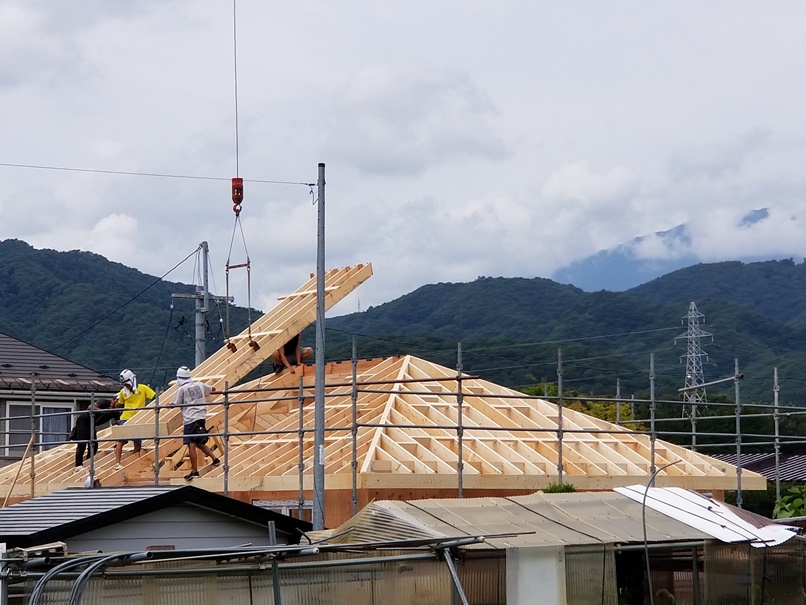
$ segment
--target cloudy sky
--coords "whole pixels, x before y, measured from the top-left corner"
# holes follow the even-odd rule
[[[214,283],[222,294],[225,263],[252,260],[252,305],[268,310],[277,296],[296,289],[316,267],[316,210],[307,182],[316,182],[318,162],[327,163],[327,267],[373,262],[374,276],[337,309],[344,313],[389,301],[427,283],[472,280],[479,276],[549,277],[570,263],[644,235],[687,223],[692,239],[671,247],[648,237],[636,253],[650,259],[689,254],[705,262],[750,256],[803,256],[806,231],[806,39],[806,6],[801,2],[593,2],[369,1],[169,0],[0,0],[0,239],[19,238],[38,248],[89,250],[153,275],[163,275],[205,239],[210,244]],[[241,231],[235,231],[229,180],[236,172],[246,179]],[[9,164],[204,177],[185,179],[13,167]],[[193,283],[192,263],[185,263],[167,279]],[[767,207],[767,218],[750,227],[741,221],[748,212]],[[238,304],[246,304],[242,277],[232,277]],[[239,142],[236,165],[235,77],[237,63]]]

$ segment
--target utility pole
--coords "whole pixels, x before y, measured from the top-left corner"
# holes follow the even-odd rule
[[[707,359],[707,355],[704,351],[701,344],[701,338],[710,336],[713,340],[713,335],[700,329],[700,324],[704,322],[704,315],[699,312],[695,303],[691,302],[686,316],[681,319],[688,325],[685,333],[675,338],[675,343],[679,339],[687,339],[687,353],[680,358],[686,358],[686,372],[684,386],[682,390],[684,403],[688,403],[691,422],[691,430],[692,450],[696,450],[696,423],[697,405],[701,403],[707,403],[707,395],[703,386],[705,382],[702,362],[703,357]]]
[[[196,286],[196,293],[191,294],[183,293],[172,293],[172,298],[196,299],[195,317],[195,367],[199,366],[206,358],[206,315],[209,310],[210,301],[221,302],[234,302],[234,297],[216,296],[210,295],[208,284],[208,243],[204,241],[198,246],[202,256],[200,264],[202,275],[202,284]]]
[[[314,440],[313,499],[312,521],[314,530],[324,530],[325,483],[325,413],[324,382],[325,378],[324,367],[325,312],[324,291],[325,256],[325,163],[318,163],[318,215],[317,238],[317,270],[316,281],[317,297],[315,367],[314,418]]]

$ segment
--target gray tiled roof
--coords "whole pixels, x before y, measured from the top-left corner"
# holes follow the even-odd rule
[[[120,387],[116,381],[93,370],[0,332],[0,389],[31,389],[31,381],[35,378],[37,390],[55,391],[114,392]]]
[[[779,460],[780,481],[806,481],[806,455],[798,454],[781,454]],[[742,455],[742,468],[761,474],[770,481],[774,481],[776,473],[775,466],[775,453],[751,453]],[[719,459],[732,465],[736,465],[736,454],[711,454],[713,458]]]

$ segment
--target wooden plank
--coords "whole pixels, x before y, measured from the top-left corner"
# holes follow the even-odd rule
[[[111,427],[110,434],[110,438],[127,440],[138,439],[152,439],[156,436],[162,437],[171,435],[172,433],[169,429],[167,422],[160,422],[157,427],[153,423],[148,425],[142,424],[133,424],[128,422],[125,424]]]

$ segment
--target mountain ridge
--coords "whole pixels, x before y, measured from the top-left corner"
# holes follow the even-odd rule
[[[471,282],[427,284],[403,296],[360,312],[327,319],[326,360],[349,359],[354,339],[360,356],[415,354],[452,368],[461,363],[465,371],[514,388],[545,380],[556,381],[559,349],[563,357],[564,383],[586,393],[612,394],[618,381],[626,393],[647,394],[650,356],[654,355],[658,394],[675,398],[686,366],[679,361],[686,347],[673,341],[686,331],[681,322],[693,300],[706,317],[705,330],[714,334],[715,343],[703,342],[710,355],[705,364],[706,381],[731,375],[737,357],[746,376],[742,389],[748,398],[771,400],[773,367],[779,367],[782,401],[806,401],[806,382],[800,379],[800,369],[806,362],[806,265],[786,260],[751,263],[733,262],[697,265],[680,269],[625,292],[600,291],[591,293],[544,278],[481,277]],[[20,240],[0,240],[0,331],[112,376],[126,366],[157,383],[167,380],[178,365],[193,365],[193,302],[176,300],[176,309],[167,309],[172,292],[192,292],[194,286],[161,280],[92,253],[37,250]],[[222,345],[224,336],[211,316],[208,337],[208,353]],[[246,327],[246,308],[230,307],[234,334]],[[311,328],[302,337],[313,343]]]

